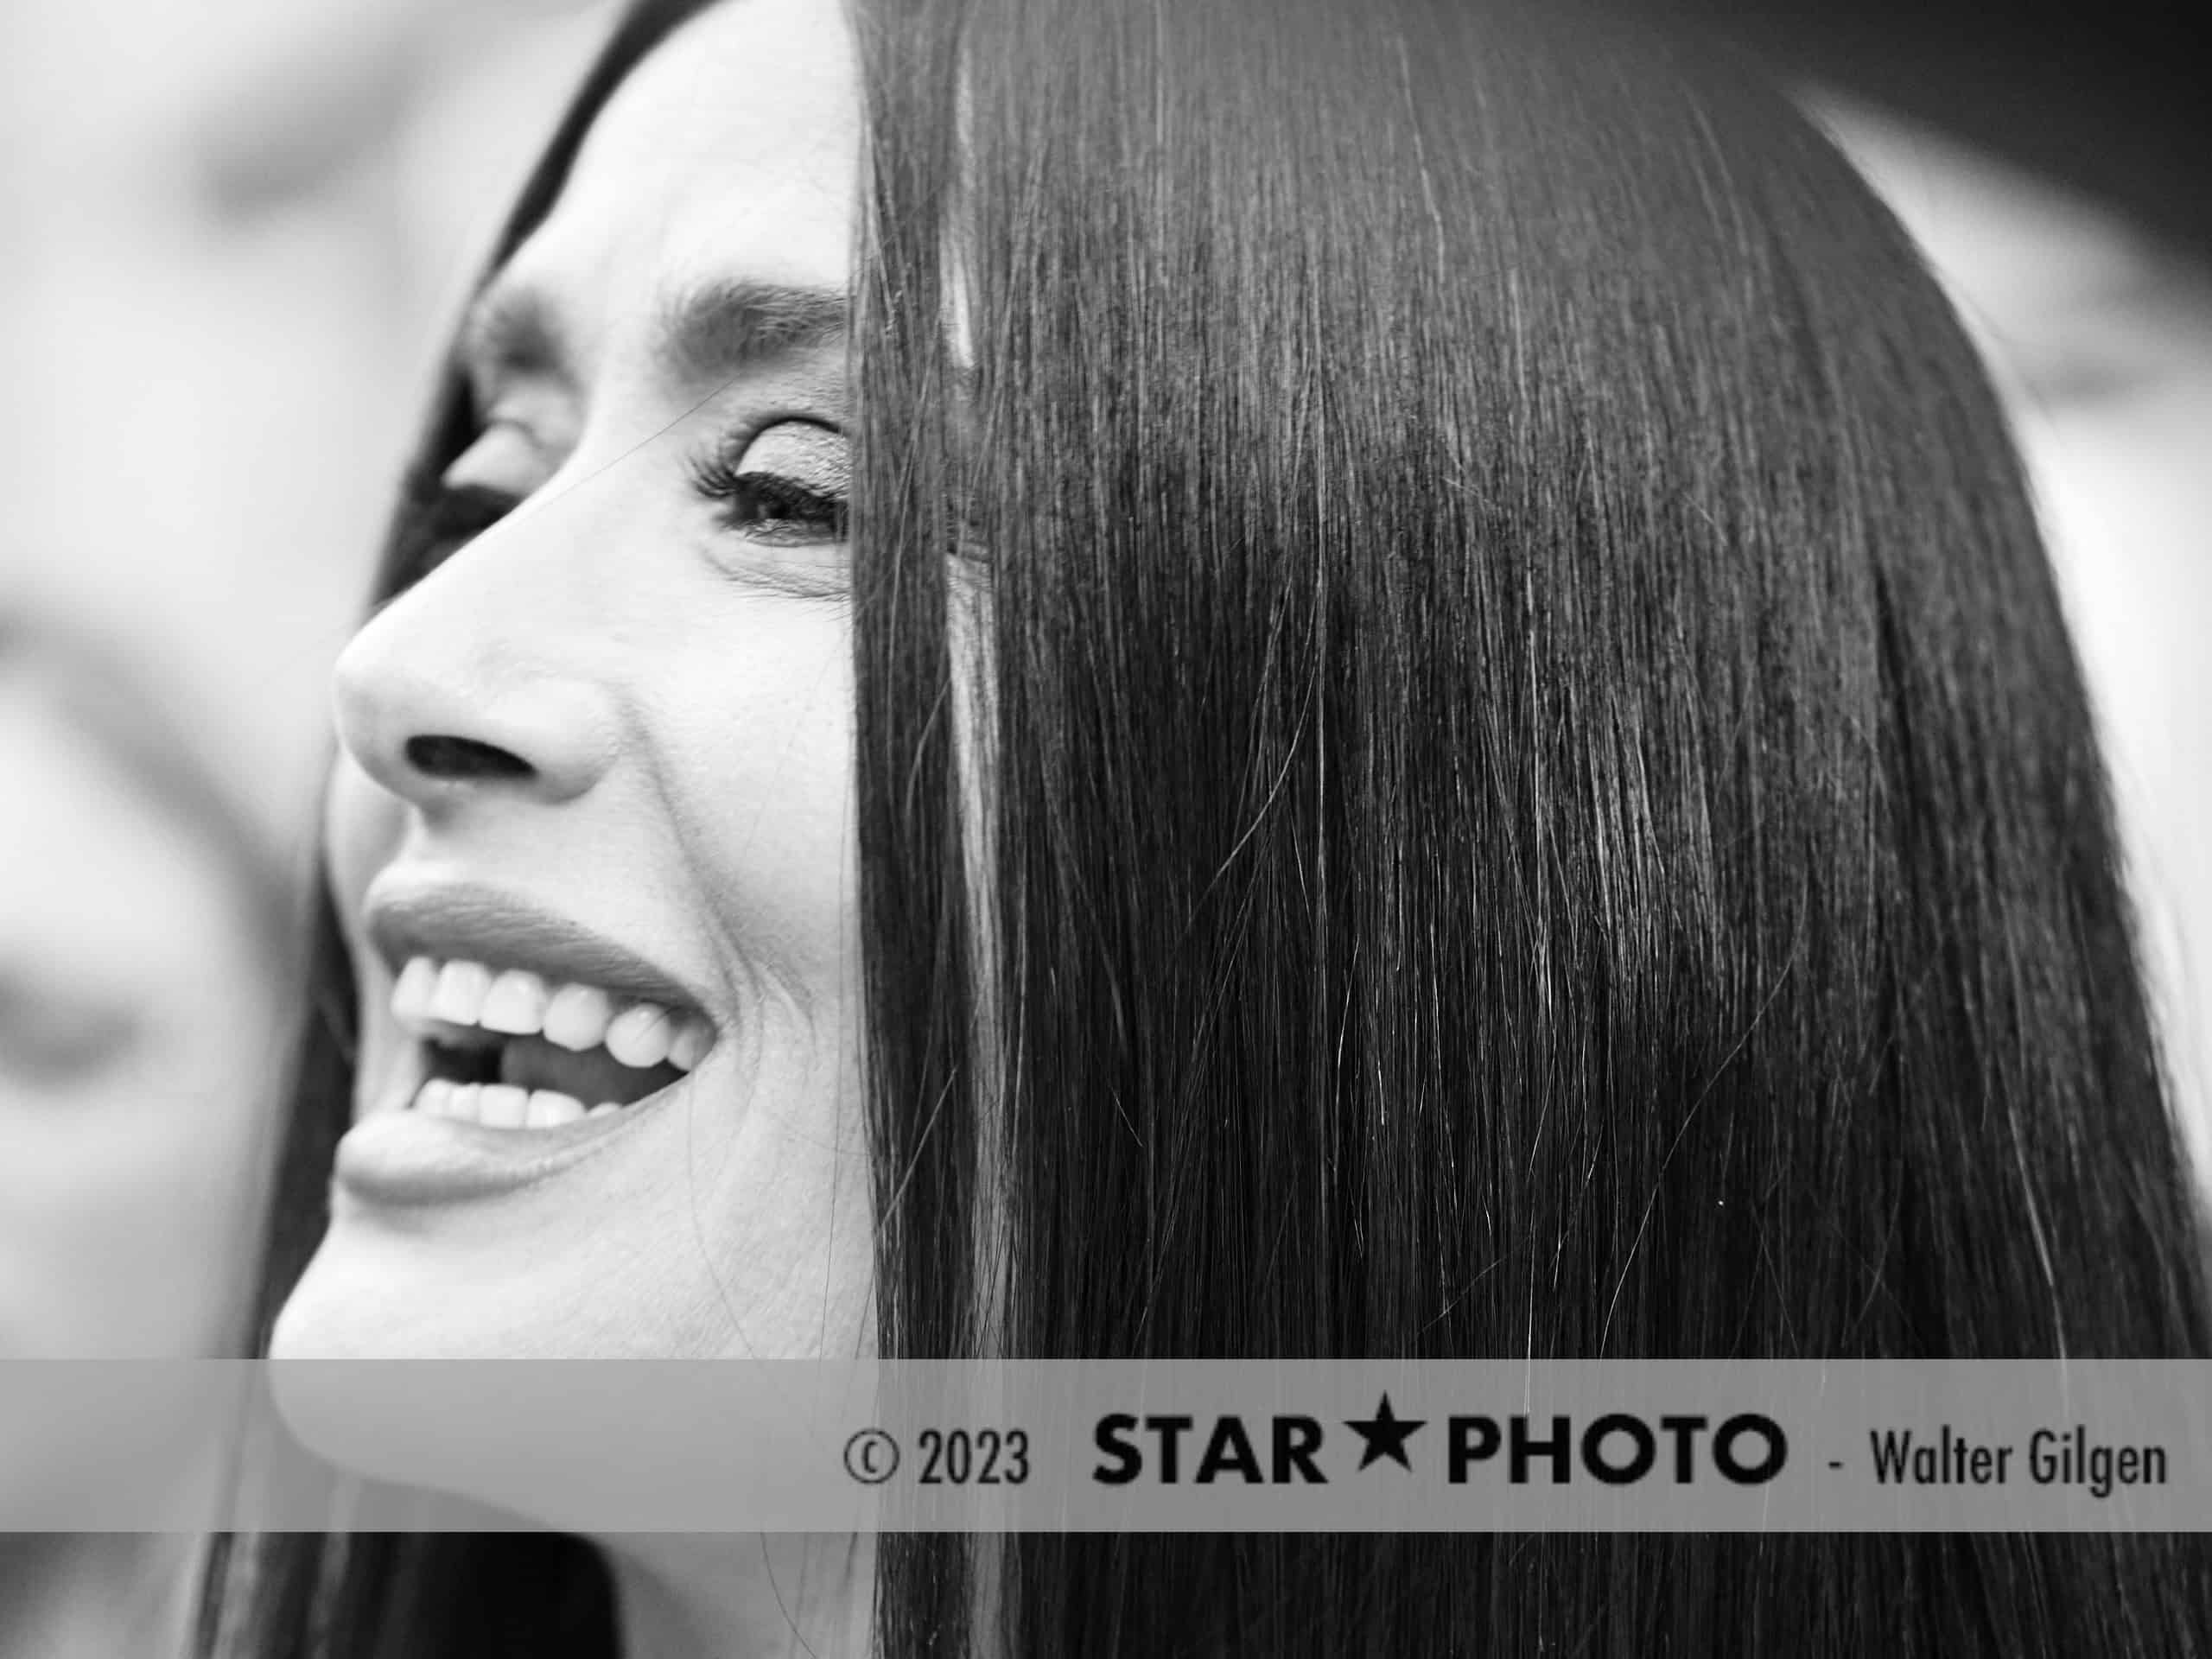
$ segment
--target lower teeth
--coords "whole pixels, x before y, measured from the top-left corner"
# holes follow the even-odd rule
[[[602,1103],[588,1109],[573,1096],[554,1090],[529,1090],[506,1084],[459,1084],[435,1077],[423,1084],[413,1102],[415,1110],[494,1128],[522,1129],[555,1128],[585,1119],[601,1117],[621,1109],[618,1103]]]

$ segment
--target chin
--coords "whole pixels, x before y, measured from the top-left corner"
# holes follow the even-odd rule
[[[278,1315],[270,1339],[270,1357],[277,1360],[492,1357],[517,1353],[504,1334],[487,1323],[481,1293],[466,1293],[455,1285],[444,1295],[429,1292],[426,1264],[410,1262],[404,1243],[357,1236],[362,1230],[337,1219]]]
[[[422,1239],[341,1214],[274,1322],[269,1355],[275,1361],[498,1360],[604,1357],[613,1351],[595,1340],[590,1319],[560,1317],[558,1280],[550,1280],[543,1260],[499,1277],[463,1274]],[[574,1440],[557,1422],[518,1423],[504,1414],[504,1385],[482,1368],[439,1370],[277,1363],[270,1374],[272,1397],[282,1421],[301,1446],[330,1465],[366,1479],[459,1497],[535,1523],[530,1470],[574,1453]]]
[[[625,1351],[590,1314],[590,1299],[556,1259],[456,1255],[449,1241],[432,1241],[341,1211],[274,1324],[269,1351],[274,1359],[592,1358],[614,1357]]]

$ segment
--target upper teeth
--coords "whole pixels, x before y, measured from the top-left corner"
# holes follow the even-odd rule
[[[419,1035],[431,1035],[430,1021],[514,1036],[541,1035],[548,1041],[577,1052],[603,1045],[623,1065],[644,1070],[666,1062],[686,1072],[695,1069],[713,1042],[713,1029],[703,1020],[643,1001],[625,998],[621,1004],[604,988],[573,982],[551,985],[537,975],[520,969],[495,970],[478,962],[415,957],[407,962],[394,987],[391,1005],[394,1019]]]

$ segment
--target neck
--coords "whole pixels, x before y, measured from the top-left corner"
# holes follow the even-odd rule
[[[862,1659],[868,1650],[874,1560],[872,1539],[836,1535],[629,1535],[603,1539],[615,1576],[623,1659]]]
[[[177,1659],[183,1656],[200,1555],[198,1539],[181,1535],[54,1534],[0,1537],[0,1659],[109,1659],[119,1654]]]

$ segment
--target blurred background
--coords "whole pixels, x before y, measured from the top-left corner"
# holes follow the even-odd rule
[[[304,890],[328,736],[325,677],[361,607],[372,549],[435,352],[509,194],[613,11],[606,0],[21,0],[0,11],[0,456],[8,517],[0,540],[0,741],[16,744],[0,893],[0,1168],[41,1169],[41,1192],[90,1197],[88,1153],[53,1150],[90,1121],[51,1109],[60,1091],[137,1099],[160,1077],[163,1132],[238,1149],[257,1143],[289,969],[251,926],[221,950],[204,944],[217,898],[278,908]],[[1770,60],[1893,201],[1950,286],[2012,404],[2106,728],[2190,1136],[2212,1173],[2212,656],[2199,643],[2212,624],[2212,216],[2205,206],[2202,54],[2152,8],[2054,9],[1681,0]],[[213,1343],[226,1314],[155,1274],[105,1326],[10,1291],[18,1265],[100,1235],[0,1188],[0,1354]],[[218,1155],[165,1163],[173,1213],[152,1256],[215,1273],[232,1246],[207,1216],[236,1214],[251,1195]],[[239,1012],[227,1047],[204,1040],[226,1008]],[[143,1122],[118,1118],[153,1161],[162,1145]]]

